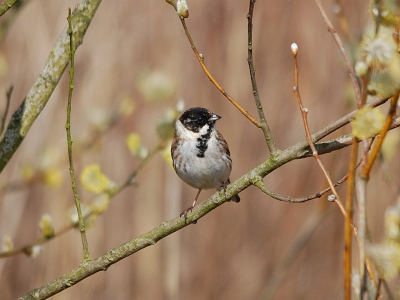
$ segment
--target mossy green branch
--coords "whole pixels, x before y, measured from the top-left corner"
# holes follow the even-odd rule
[[[1,4],[0,5],[0,16],[2,16],[4,14],[20,0],[9,0],[7,1],[6,1]]]
[[[259,183],[267,175],[281,166],[293,160],[312,156],[307,141],[305,140],[284,150],[278,155],[274,159],[270,158],[229,185],[226,191],[219,191],[203,202],[194,207],[192,212],[188,214],[186,223],[184,218],[178,217],[174,219],[163,223],[146,233],[132,240],[109,251],[102,256],[90,261],[84,262],[77,268],[65,274],[59,278],[43,286],[32,291],[19,299],[45,299],[62,291],[72,286],[86,278],[98,272],[107,270],[110,266],[127,257],[147,247],[155,244],[160,240],[177,231],[193,223],[224,203],[232,196],[245,189],[251,185]],[[348,146],[353,142],[351,137],[339,142],[340,138],[331,142],[329,146],[318,149],[318,143],[316,146],[320,155]],[[392,128],[400,126],[400,116],[392,124]],[[322,130],[317,134],[320,139],[327,134],[327,131]],[[318,138],[314,134],[312,138]],[[326,144],[330,142],[323,142]]]
[[[0,143],[0,172],[2,172],[24,139],[32,125],[46,105],[66,68],[69,61],[69,40],[68,33],[66,28],[56,43],[48,58],[42,71],[28,93],[22,104],[12,116],[5,133]],[[80,0],[71,17],[75,43],[75,50],[82,42],[85,34],[102,0]]]

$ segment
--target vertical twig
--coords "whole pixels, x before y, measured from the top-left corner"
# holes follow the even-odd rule
[[[252,86],[252,90],[257,110],[259,115],[261,128],[263,130],[267,145],[271,154],[272,155],[277,154],[278,150],[272,136],[269,126],[265,117],[264,113],[260,99],[255,75],[255,70],[253,62],[253,52],[252,54],[253,46],[252,35],[253,25],[252,23],[254,7],[256,0],[250,0],[249,11],[247,15],[248,23],[248,59],[247,59],[249,67],[250,75]]]
[[[89,261],[90,258],[87,239],[86,234],[84,221],[81,208],[80,199],[77,189],[73,162],[72,147],[72,142],[70,126],[71,105],[72,99],[74,73],[74,57],[75,51],[73,43],[73,35],[71,17],[71,10],[69,7],[68,18],[68,32],[70,40],[70,64],[71,62],[69,73],[69,89],[67,111],[67,119],[65,127],[66,127],[68,148],[69,164],[70,174],[73,192],[75,200],[79,222],[79,228],[81,235],[83,247],[83,251],[84,257],[83,261]]]
[[[313,142],[309,128],[307,119],[308,109],[303,106],[299,90],[299,85],[298,78],[299,70],[297,62],[297,58],[298,48],[297,44],[293,43],[291,47],[294,60],[295,81],[295,85],[293,88],[293,93],[295,94],[302,116],[304,126],[306,134],[306,138],[311,149],[313,156],[316,160],[324,174],[328,182],[333,194],[335,195],[336,199],[341,200],[336,190],[335,186],[321,160]]]
[[[349,165],[348,174],[349,174],[347,184],[346,202],[345,231],[345,240],[344,263],[344,282],[345,300],[351,300],[351,278],[352,256],[352,232],[353,228],[352,223],[352,217],[354,188],[355,170],[355,166],[357,161],[358,141],[354,137],[352,146],[351,157]]]

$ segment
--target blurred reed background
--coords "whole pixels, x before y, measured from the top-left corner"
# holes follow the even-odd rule
[[[344,219],[337,207],[327,201],[326,196],[303,204],[287,204],[270,198],[253,187],[241,192],[241,204],[227,203],[209,214],[197,223],[174,234],[57,295],[53,299],[269,299],[343,299],[343,244]],[[72,133],[75,147],[92,138],[95,126],[102,126],[124,98],[133,100],[136,108],[130,117],[124,118],[104,133],[90,149],[75,149],[77,174],[88,164],[99,164],[103,172],[117,184],[122,183],[141,161],[130,154],[124,140],[130,132],[137,132],[149,150],[157,144],[156,125],[165,111],[183,98],[186,107],[203,106],[222,116],[217,126],[229,143],[234,164],[231,179],[235,179],[267,159],[268,151],[262,134],[230,104],[208,80],[195,58],[176,13],[165,1],[103,1],[76,55],[75,83],[72,114]],[[304,104],[309,110],[310,129],[314,132],[355,108],[344,62],[313,1],[268,1],[256,2],[254,18],[254,58],[260,95],[277,146],[282,149],[305,139],[301,117],[292,91],[294,76],[290,44],[295,41],[299,46],[300,89]],[[36,170],[40,164],[53,164],[60,177],[53,188],[41,180],[0,196],[0,236],[10,235],[16,247],[28,244],[41,236],[37,222],[44,213],[50,214],[56,230],[68,223],[68,211],[74,204],[68,173],[65,126],[69,76],[66,71],[48,104],[0,177],[3,186],[22,181],[24,167]],[[128,187],[112,201],[107,211],[87,232],[92,259],[176,216],[192,202],[197,191],[181,182],[159,153],[138,175],[135,186]],[[210,71],[228,93],[253,115],[257,117],[247,65],[247,15],[249,1],[189,1],[190,16],[187,24],[194,40]],[[0,46],[0,94],[3,108],[7,89],[14,84],[10,114],[17,109],[36,79],[57,39],[67,24],[68,7],[75,7],[77,1],[56,1],[30,0],[17,12],[11,11],[0,19],[4,23],[8,15],[14,14]],[[79,231],[71,231],[43,245],[42,253],[35,259],[22,255],[0,260],[0,299],[13,299],[56,278],[77,266],[83,257]],[[267,176],[263,182],[276,193],[296,197],[317,193],[328,185],[313,158],[290,163]],[[377,180],[369,186],[368,223],[373,241],[380,241],[383,233],[383,217],[385,208],[396,201],[385,180]],[[369,20],[368,1],[345,1],[343,8],[356,42]],[[346,174],[350,151],[346,149],[322,157],[335,181]],[[295,256],[287,260],[293,248],[304,235],[306,225],[316,229]],[[79,186],[82,201],[89,204],[96,196]],[[331,9],[335,1],[322,1],[338,30],[338,22]],[[159,85],[163,94],[155,99],[150,95]],[[375,168],[371,178],[383,177],[380,168]],[[215,191],[202,191],[201,202]],[[331,138],[351,131],[347,126]],[[340,195],[344,196],[345,188],[339,187]]]

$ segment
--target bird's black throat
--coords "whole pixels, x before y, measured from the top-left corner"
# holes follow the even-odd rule
[[[197,157],[204,157],[204,155],[208,147],[208,142],[211,136],[211,132],[213,128],[213,124],[209,124],[209,127],[206,134],[200,136],[197,140],[197,144],[196,146],[198,150]]]

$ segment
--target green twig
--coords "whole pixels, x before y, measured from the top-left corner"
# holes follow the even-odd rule
[[[81,235],[83,247],[84,258],[84,262],[89,261],[90,259],[87,239],[86,234],[84,221],[81,208],[80,199],[77,189],[73,161],[72,148],[71,127],[70,123],[71,109],[72,95],[74,86],[73,82],[74,76],[74,58],[75,54],[72,25],[71,18],[71,10],[69,7],[68,22],[68,32],[70,39],[70,61],[71,61],[69,73],[70,74],[69,81],[69,89],[67,111],[67,116],[66,127],[68,147],[68,151],[70,175],[72,184],[72,188],[75,200],[79,222],[79,228]]]

